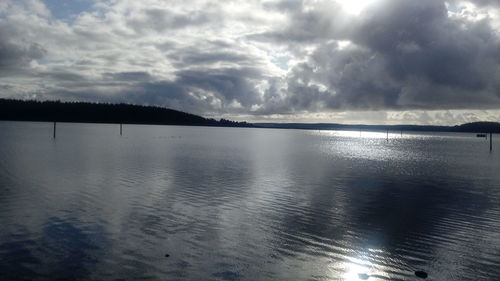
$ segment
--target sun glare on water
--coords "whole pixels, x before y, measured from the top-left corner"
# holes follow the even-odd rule
[[[363,260],[356,260],[350,263],[346,263],[344,266],[345,268],[345,272],[343,276],[342,275],[342,280],[347,281],[354,281],[365,280],[369,278],[370,268],[370,264],[363,264]]]

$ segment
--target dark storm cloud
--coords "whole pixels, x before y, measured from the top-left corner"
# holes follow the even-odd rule
[[[145,72],[138,71],[136,72],[126,72],[108,73],[104,73],[103,75],[106,79],[110,80],[121,81],[140,82],[144,82],[152,80],[153,78],[149,73]]]
[[[212,66],[217,64],[221,67],[228,67],[228,65],[235,67],[255,67],[256,64],[266,63],[252,54],[244,52],[238,44],[231,40],[212,40],[208,38],[204,40],[200,40],[197,44],[186,47],[182,46],[175,42],[170,40],[156,44],[155,47],[163,53],[173,64],[178,69],[182,69],[204,66]]]
[[[288,94],[283,101],[288,107],[300,110],[315,110],[319,108],[344,109],[437,109],[464,108],[498,108],[500,104],[498,73],[500,62],[500,45],[497,32],[493,29],[489,18],[476,21],[448,17],[445,2],[432,0],[412,1],[401,1],[389,0],[372,7],[350,24],[352,28],[344,30],[349,33],[339,34],[333,30],[315,29],[306,37],[297,36],[306,25],[300,16],[280,33],[272,35],[278,38],[285,37],[300,41],[304,39],[311,41],[322,40],[307,61],[294,67],[287,77],[287,86]],[[323,22],[328,11],[323,10],[315,13],[305,12],[306,16],[318,17],[305,22],[318,23]],[[351,40],[354,44],[341,49],[337,43],[326,40],[326,33],[331,39]]]
[[[199,98],[198,92],[194,88],[185,86],[181,83],[173,81],[159,81],[155,82],[150,82],[140,83],[125,91],[124,95],[117,96],[112,102],[127,102],[136,104],[151,105],[157,105],[175,109],[182,109],[193,113],[204,112],[209,112],[214,110],[213,105],[218,99],[213,96],[207,96],[203,99]]]
[[[215,69],[193,70],[184,71],[177,74],[179,78],[177,83],[185,85],[187,87],[192,87],[215,93],[224,101],[230,102],[233,101],[239,102],[242,106],[250,106],[258,103],[259,99],[256,93],[252,79],[261,78],[261,74],[258,70],[251,68],[241,68],[239,69],[229,68],[227,69]]]
[[[181,85],[178,85],[175,83],[167,81],[161,81],[157,82],[147,82],[138,84],[133,91],[129,92],[127,98],[137,103],[142,104],[146,104],[153,105],[157,104],[164,105],[171,105],[169,106],[178,105],[176,106],[182,105],[186,106],[185,102],[186,103],[191,103],[190,99],[185,88]]]
[[[254,86],[253,79],[260,79],[262,74],[257,69],[247,68],[232,68],[218,69],[201,68],[192,70],[178,71],[174,80],[170,81],[161,81],[145,72],[130,72],[104,73],[102,82],[94,82],[90,86],[86,78],[68,73],[66,78],[63,73],[44,73],[54,79],[61,79],[58,89],[53,89],[52,95],[59,95],[71,100],[98,100],[102,102],[126,102],[139,104],[158,105],[179,109],[188,110],[195,113],[202,112],[209,112],[214,110],[214,104],[220,107],[224,107],[234,103],[244,106],[250,106],[261,103]],[[44,97],[53,98],[50,94]],[[115,91],[119,91],[118,96]],[[105,93],[103,89],[107,89]]]
[[[0,75],[4,74],[5,75],[9,74],[9,71],[13,71],[18,70],[28,65],[31,61],[42,58],[46,54],[46,50],[41,46],[39,44],[33,43],[27,45],[23,45],[14,43],[8,41],[0,40]]]
[[[88,78],[83,75],[80,74],[75,72],[69,72],[66,70],[53,70],[49,71],[43,71],[38,73],[39,78],[40,77],[53,79],[58,81],[74,83],[72,82],[83,82],[88,83]]]
[[[105,75],[107,81],[86,88],[86,83],[71,83],[60,89],[59,93],[71,99],[86,100],[98,100],[102,102],[125,102],[138,104],[166,106],[171,108],[187,110],[194,113],[203,112],[210,112],[214,110],[223,110],[234,103],[244,106],[249,106],[262,103],[257,94],[252,79],[261,79],[261,74],[257,69],[245,68],[203,69],[204,68],[176,72],[176,79],[169,81],[154,81],[154,77],[146,73],[139,72],[109,73]],[[111,92],[103,96],[102,87],[108,88],[119,87],[119,96]]]
[[[449,19],[444,4],[434,0],[422,0],[420,1],[395,1],[386,7],[379,7],[366,16],[356,32],[352,37],[355,42],[367,47],[378,55],[382,55],[386,61],[386,65],[391,75],[398,80],[404,80],[411,76],[415,76],[424,78],[432,83],[473,90],[480,90],[487,86],[488,81],[492,78],[489,74],[494,74],[495,68],[498,62],[496,55],[500,45],[489,25],[488,21],[470,22]]]
[[[499,64],[499,41],[495,32],[487,19],[474,22],[448,17],[444,3],[440,1],[430,0],[420,1],[386,1],[386,5],[377,7],[364,17],[357,31],[352,37],[353,41],[370,49],[375,56],[380,56],[386,70],[381,75],[388,74],[399,89],[397,106],[404,107],[421,106],[433,109],[437,103],[443,108],[471,106],[483,107],[488,105],[489,96],[498,85],[497,77],[497,71]],[[427,91],[421,91],[416,95],[407,100],[403,100],[405,93],[405,87],[412,86],[412,83],[420,84]],[[455,91],[453,95],[449,96],[449,91]],[[411,82],[417,80],[423,82]]]
[[[340,5],[334,2],[320,2],[314,5],[314,9],[307,9],[302,1],[281,1],[276,3],[268,4],[267,7],[281,11],[287,14],[291,20],[290,24],[281,29],[277,29],[262,33],[254,34],[248,37],[256,40],[269,41],[280,44],[285,43],[316,43],[322,40],[339,39],[348,35],[354,19],[342,11]]]

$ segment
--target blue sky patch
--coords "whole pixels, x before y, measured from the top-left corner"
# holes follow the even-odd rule
[[[75,18],[79,14],[86,11],[90,11],[92,9],[93,1],[91,0],[45,0],[43,1],[54,17],[60,20],[69,21]]]

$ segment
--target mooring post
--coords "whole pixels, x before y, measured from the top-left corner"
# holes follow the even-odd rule
[[[401,138],[403,135],[403,131],[401,129]]]
[[[389,131],[387,129],[387,135],[386,139],[388,142],[389,138]]]
[[[120,136],[122,136],[122,123],[120,123]]]
[[[53,125],[53,137],[55,140],[56,136],[56,123],[54,120]]]
[[[490,151],[492,151],[492,132],[490,132]]]

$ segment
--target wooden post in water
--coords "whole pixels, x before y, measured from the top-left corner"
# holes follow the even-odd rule
[[[490,153],[492,150],[492,132],[490,132]]]
[[[122,136],[122,123],[120,123],[120,136]]]
[[[388,142],[389,138],[389,131],[387,129],[387,137],[386,139]]]
[[[56,123],[54,120],[53,125],[53,139],[57,138],[56,137]]]

